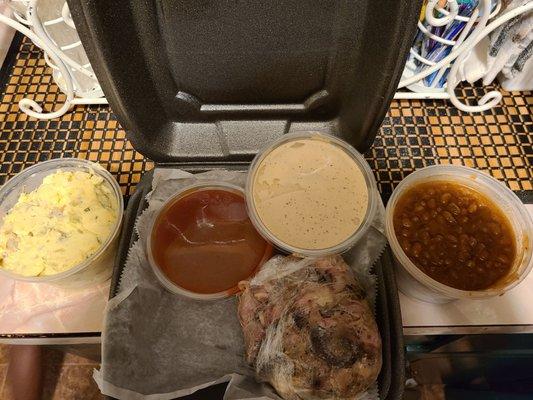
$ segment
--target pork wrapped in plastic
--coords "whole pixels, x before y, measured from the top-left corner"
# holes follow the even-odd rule
[[[364,289],[355,278],[353,273],[340,256],[317,259],[302,259],[278,256],[270,260],[252,280],[241,284],[243,291],[239,300],[239,316],[244,333],[247,361],[254,366],[258,379],[269,382],[284,399],[351,399],[367,389],[375,382],[381,368],[381,341],[377,326]]]

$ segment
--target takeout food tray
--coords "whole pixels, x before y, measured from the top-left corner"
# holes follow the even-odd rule
[[[401,399],[405,380],[405,363],[401,314],[390,249],[387,247],[385,251],[374,267],[377,278],[376,319],[381,334],[383,365],[378,381],[380,399],[385,400]],[[120,280],[126,261],[129,249],[138,238],[134,226],[137,219],[147,206],[146,195],[150,192],[153,178],[153,171],[145,173],[135,192],[131,197],[124,215],[123,227],[113,273],[110,292],[110,298],[116,296],[120,289]],[[179,168],[192,173],[197,173],[219,168],[239,170],[246,170],[247,163],[222,163],[220,164],[179,164],[167,165],[157,168]],[[199,391],[181,399],[222,399],[224,392],[225,384],[220,384]]]
[[[160,165],[178,167],[195,173],[219,167],[244,169],[261,149],[287,133],[318,130],[335,135],[362,152],[369,148],[392,99],[411,45],[422,2],[408,0],[380,2],[361,0],[347,2],[307,0],[276,2],[239,1],[196,1],[100,2],[92,0],[69,0],[69,8],[92,66],[109,103],[136,150]],[[375,267],[378,280],[377,318],[383,341],[383,367],[379,382],[382,399],[399,399],[403,389],[404,366],[401,317],[391,258],[388,250]],[[118,291],[121,274],[129,248],[136,239],[133,227],[139,213],[146,207],[145,196],[151,187],[152,175],[146,173],[127,209],[113,280],[112,296]],[[195,398],[221,398],[220,393],[203,393]]]

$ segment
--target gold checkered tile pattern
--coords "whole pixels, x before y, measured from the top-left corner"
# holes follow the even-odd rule
[[[7,82],[0,95],[0,184],[21,170],[39,161],[62,157],[77,157],[99,162],[112,172],[120,183],[124,194],[131,195],[144,170],[152,168],[152,163],[134,150],[108,106],[94,106],[90,107],[78,106],[58,120],[38,121],[20,112],[18,105],[19,100],[25,97],[32,98],[49,111],[59,107],[66,98],[52,81],[50,70],[46,65],[41,53],[28,39],[24,39],[21,45]]]
[[[505,93],[502,105],[482,114],[464,114],[442,101],[394,101],[366,158],[375,172],[381,192],[387,196],[398,182],[415,169],[438,163],[462,164],[482,169],[503,181],[514,191],[529,191],[533,189],[533,123],[532,119],[533,93]],[[51,158],[73,156],[100,162],[112,172],[120,183],[125,195],[131,194],[144,171],[151,168],[153,164],[133,149],[109,107],[77,107],[57,121],[35,121],[19,111],[17,102],[24,97],[33,98],[48,110],[58,107],[65,97],[52,82],[40,51],[25,39],[21,44],[13,67],[9,74],[7,84],[0,95],[0,184],[27,166]],[[460,89],[461,97],[471,103],[482,96],[486,89],[466,86]]]
[[[442,101],[433,101],[403,100],[393,102],[376,138],[374,145],[366,155],[375,172],[381,191],[387,195],[398,182],[415,169],[438,163],[464,165],[484,170],[505,183],[514,191],[529,191],[533,189],[533,94],[529,92],[504,93],[502,104],[484,113],[478,114],[464,113]],[[487,91],[495,88],[479,88],[463,86],[459,91],[463,100],[471,105]]]

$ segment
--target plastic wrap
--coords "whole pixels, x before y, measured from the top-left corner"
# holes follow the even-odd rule
[[[243,282],[239,305],[239,314],[245,338],[247,360],[254,366],[258,379],[271,383],[284,399],[352,399],[364,392],[375,383],[381,367],[381,340],[368,297],[375,292],[372,280],[364,273],[357,280],[353,272],[340,256],[316,259],[303,259],[277,256],[270,260],[250,282]]]

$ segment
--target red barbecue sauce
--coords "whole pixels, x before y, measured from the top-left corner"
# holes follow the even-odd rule
[[[256,271],[272,254],[272,246],[260,236],[249,219],[243,195],[230,189],[214,188],[200,188],[184,195],[165,207],[156,220],[152,233],[152,253],[155,261],[167,278],[183,289],[202,294],[212,294],[226,291],[230,294],[238,292],[237,283],[253,275]]]

